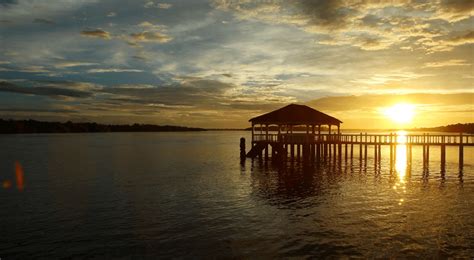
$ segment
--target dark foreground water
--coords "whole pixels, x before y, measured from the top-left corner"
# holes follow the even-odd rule
[[[0,181],[4,184],[0,191],[0,259],[88,257],[106,258],[155,257],[213,258],[337,256],[375,257],[474,257],[474,161],[472,148],[466,148],[464,171],[460,173],[457,163],[457,149],[447,148],[447,168],[445,173],[440,172],[439,149],[432,148],[429,171],[422,171],[421,150],[414,150],[411,170],[407,170],[403,157],[399,155],[395,172],[390,172],[387,149],[382,150],[382,164],[376,167],[370,156],[366,166],[359,162],[356,148],[354,159],[340,164],[331,162],[315,167],[304,168],[298,165],[281,168],[248,159],[242,166],[239,162],[239,137],[249,135],[245,132],[206,132],[202,133],[119,133],[97,134],[0,135]],[[15,160],[23,166],[25,178],[25,190],[19,191],[15,185]],[[374,151],[369,149],[369,157]]]

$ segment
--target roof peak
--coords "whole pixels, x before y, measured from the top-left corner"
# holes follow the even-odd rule
[[[277,124],[323,124],[338,125],[343,122],[338,119],[326,114],[319,111],[309,106],[295,103],[292,103],[285,106],[270,112],[253,118],[248,121],[254,123]]]

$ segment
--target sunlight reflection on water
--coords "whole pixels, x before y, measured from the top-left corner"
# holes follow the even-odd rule
[[[401,197],[398,204],[401,205],[404,201],[404,195],[406,192],[406,177],[409,166],[407,162],[407,144],[406,146],[407,138],[407,131],[397,131],[397,143],[403,143],[396,146],[396,154],[395,169],[397,176],[397,182],[393,188],[399,192]]]

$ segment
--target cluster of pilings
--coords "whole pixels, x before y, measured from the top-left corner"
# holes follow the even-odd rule
[[[261,160],[270,160],[277,163],[290,163],[299,162],[307,164],[319,163],[332,160],[337,161],[352,159],[354,158],[354,150],[358,149],[358,155],[360,162],[367,164],[368,153],[369,148],[373,150],[373,156],[375,164],[380,163],[382,156],[382,145],[389,145],[390,163],[391,169],[397,163],[397,148],[402,147],[406,148],[406,160],[407,166],[411,166],[413,143],[381,142],[376,142],[372,143],[368,142],[354,142],[332,141],[307,143],[263,142],[254,142],[251,150],[247,155],[245,152],[245,139],[241,137],[240,149],[241,147],[241,159],[245,161],[245,157],[257,158]],[[416,143],[416,145],[421,145],[423,150],[423,168],[429,167],[430,149],[430,145]],[[444,171],[446,166],[446,144],[442,143],[438,143],[441,149],[441,170]],[[462,171],[463,161],[464,152],[462,142],[459,146],[459,167]]]

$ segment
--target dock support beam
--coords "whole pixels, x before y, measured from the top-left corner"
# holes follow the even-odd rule
[[[463,136],[461,132],[460,136],[459,149],[459,168],[462,172],[463,166],[463,154],[464,156],[463,148]]]
[[[441,145],[441,171],[444,172],[445,170],[445,166],[446,160],[445,162],[446,156],[445,157],[446,152],[446,147],[445,145]]]

